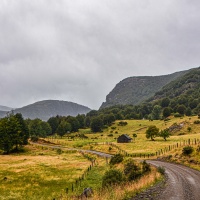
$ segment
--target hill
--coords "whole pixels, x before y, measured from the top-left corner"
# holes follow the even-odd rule
[[[91,110],[90,108],[71,102],[55,100],[43,100],[45,101],[40,101],[14,110],[14,113],[20,113],[22,114],[24,118],[28,118],[32,119],[39,118],[43,120],[48,120],[50,117],[58,115],[63,116],[69,116],[67,115],[75,116],[79,114],[85,114]]]
[[[187,72],[187,73],[171,82],[163,87],[160,91],[156,92],[154,96],[148,100],[150,101],[154,100],[153,101],[161,99],[167,97],[171,99],[173,99],[179,97],[184,97],[188,99],[192,98],[194,101],[194,99],[198,99],[200,96],[200,67],[197,68],[191,69]]]
[[[10,111],[14,108],[12,108],[5,106],[0,105],[0,111]]]
[[[177,72],[172,74],[159,76],[146,76],[130,77],[123,80],[118,83],[112,91],[108,94],[106,98],[106,102],[103,103],[100,108],[104,108],[116,105],[136,105],[141,103],[148,99],[161,89],[164,86],[174,80],[184,75],[187,71],[180,71],[182,72]]]

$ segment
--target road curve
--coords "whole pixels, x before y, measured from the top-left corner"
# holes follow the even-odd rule
[[[68,148],[61,145],[54,145],[46,144],[42,144],[35,142],[30,142],[30,144],[32,144],[36,145],[50,148],[55,149],[70,150],[75,150],[80,152],[89,153],[97,155],[101,157],[107,158],[111,158],[113,156],[110,154],[105,153],[92,150],[87,150],[72,148]]]
[[[167,180],[166,187],[159,196],[160,196],[160,199],[165,200],[200,200],[200,171],[195,170],[188,167],[172,163],[169,163],[160,161],[148,160],[148,164],[149,163],[157,167],[163,167],[165,168],[165,172],[168,178]]]

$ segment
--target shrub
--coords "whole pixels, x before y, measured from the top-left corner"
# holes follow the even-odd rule
[[[110,163],[112,165],[117,164],[122,162],[123,160],[123,155],[119,154],[116,154],[111,158]]]
[[[144,160],[142,164],[142,167],[143,173],[150,172],[151,170],[150,164],[149,164]]]
[[[37,142],[39,138],[37,137],[39,136],[33,135],[31,137],[31,141],[33,142]]]
[[[182,115],[178,113],[176,113],[175,112],[174,117],[182,117]]]
[[[103,177],[102,185],[103,187],[107,187],[112,185],[121,183],[123,180],[123,175],[121,171],[115,169],[111,169],[105,173]]]
[[[112,149],[112,147],[109,147],[109,151],[113,150]]]
[[[115,130],[117,128],[115,127],[111,127],[112,130]]]
[[[194,124],[200,124],[200,120],[196,120],[195,119]]]
[[[189,155],[193,153],[192,152],[194,151],[194,148],[191,146],[187,146],[182,149],[182,153],[185,155]]]
[[[165,168],[160,166],[158,168],[158,172],[163,175],[165,174]]]
[[[113,137],[113,136],[112,132],[111,134],[108,134],[108,137]]]
[[[125,121],[121,121],[117,124],[120,126],[126,126],[128,123]]]
[[[128,181],[132,181],[137,179],[141,177],[143,175],[143,171],[142,171],[140,166],[136,164],[133,160],[129,159],[131,160],[128,160],[124,167],[124,173],[127,177]]]
[[[62,154],[62,150],[61,149],[57,149],[56,153],[57,151],[57,154]]]

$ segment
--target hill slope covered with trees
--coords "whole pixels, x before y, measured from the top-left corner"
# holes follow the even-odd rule
[[[106,100],[101,106],[101,108],[110,107],[110,106],[119,105],[129,105],[127,104],[135,105],[139,104],[146,100],[152,96],[157,92],[164,86],[172,81],[185,74],[188,71],[183,71],[181,72],[177,72],[172,74],[160,76],[151,76],[131,77],[127,78],[118,83],[112,91],[107,95]]]
[[[85,114],[91,110],[90,108],[74,103],[65,101],[53,100],[43,100],[45,101],[40,101],[33,104],[28,105],[21,108],[19,108],[12,111],[15,113],[20,113],[22,114],[24,118],[28,118],[33,119],[38,118],[47,121],[50,117],[58,115],[63,116],[68,116],[68,115],[72,116],[76,116],[79,114]]]

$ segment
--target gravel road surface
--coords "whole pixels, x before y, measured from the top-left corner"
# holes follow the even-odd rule
[[[150,197],[145,199],[152,199],[173,200],[200,200],[200,172],[196,170],[180,165],[176,164],[159,161],[153,161],[148,160],[148,164],[149,163],[158,167],[159,166],[164,167],[167,178],[165,189],[160,191],[159,197],[158,198],[154,198]]]

